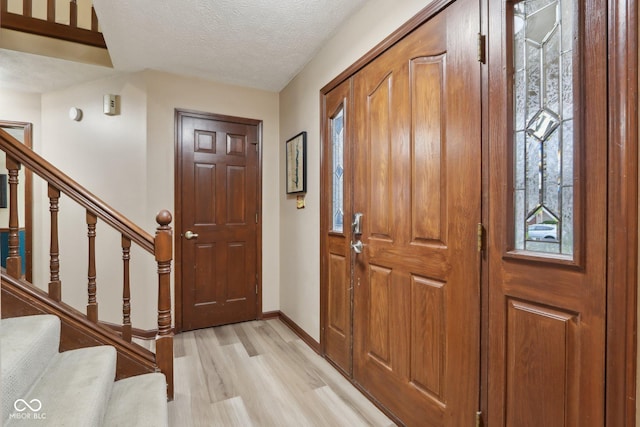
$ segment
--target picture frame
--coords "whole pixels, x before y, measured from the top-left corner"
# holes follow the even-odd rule
[[[286,194],[295,194],[306,193],[306,139],[307,133],[303,131],[286,141]]]

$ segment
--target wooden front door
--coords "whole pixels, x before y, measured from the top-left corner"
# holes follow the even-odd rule
[[[478,15],[474,1],[435,2],[356,63],[323,90],[323,106],[322,315],[322,345],[327,357],[407,425],[473,425],[473,415],[480,405],[477,421],[494,427],[630,425],[635,414],[635,331],[637,259],[637,60],[637,16],[630,13],[636,1],[509,0],[482,2],[482,24],[487,38],[479,37],[478,58],[486,58],[486,66],[474,62]],[[335,161],[342,159],[353,177],[335,180]],[[362,213],[362,234],[357,234],[349,224],[357,213]],[[337,134],[344,138],[344,152],[336,158],[334,145]],[[486,93],[480,104],[480,72]],[[359,255],[347,246],[360,240]],[[344,127],[344,133],[334,133],[336,120]]]
[[[348,79],[324,97],[324,129],[325,141],[323,147],[324,168],[323,179],[323,200],[331,202],[325,204],[323,223],[323,242],[322,279],[325,285],[322,307],[323,315],[323,346],[326,357],[349,376],[352,372],[352,275],[353,259],[350,247],[352,236],[352,205],[353,171],[351,155],[352,150],[351,127],[352,108],[351,101],[352,79]]]
[[[177,111],[177,118],[179,161],[178,196],[180,213],[179,234],[181,279],[182,327],[187,330],[256,319],[258,283],[257,273],[258,173],[258,161],[259,121]]]
[[[355,255],[353,349],[354,379],[404,423],[413,426],[469,426],[474,424],[479,398],[480,302],[480,258],[477,245],[477,225],[481,220],[481,96],[480,64],[477,59],[477,34],[479,30],[479,9],[477,0],[458,0],[421,26],[354,76],[354,166],[353,207],[355,213],[362,213],[362,234],[352,236],[363,243],[362,253]]]
[[[605,382],[607,279],[607,49],[606,2],[526,1],[506,2],[489,14],[490,24],[503,37],[496,37],[489,49],[491,82],[489,160],[489,203],[488,424],[492,426],[600,426],[605,424]]]

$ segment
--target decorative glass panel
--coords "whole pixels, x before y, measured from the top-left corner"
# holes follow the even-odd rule
[[[338,232],[343,232],[344,208],[343,186],[344,180],[344,109],[340,108],[336,115],[331,119],[331,136],[332,158],[332,178],[333,182],[332,189],[332,230]]]
[[[515,249],[567,255],[573,255],[573,218],[574,146],[573,113],[574,109],[573,88],[574,75],[573,64],[575,35],[573,26],[574,0],[524,0],[514,4],[513,25],[513,101],[514,185]]]

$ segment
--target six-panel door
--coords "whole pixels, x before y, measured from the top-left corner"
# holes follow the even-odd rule
[[[187,330],[255,319],[257,315],[256,297],[257,293],[256,259],[257,255],[257,158],[258,126],[212,118],[183,115],[179,123],[181,139],[181,200],[182,220],[180,225],[182,252],[182,275],[183,329]]]

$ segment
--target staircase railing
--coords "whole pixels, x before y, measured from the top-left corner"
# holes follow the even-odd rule
[[[157,263],[158,285],[157,333],[155,342],[156,350],[156,365],[167,377],[169,399],[173,397],[173,338],[170,285],[171,266],[173,247],[172,229],[170,225],[172,217],[169,211],[163,210],[155,217],[158,224],[155,235],[152,236],[84,188],[68,176],[6,132],[0,128],[0,149],[6,153],[6,162],[9,178],[9,221],[8,256],[6,262],[7,274],[17,279],[21,276],[21,261],[18,236],[19,227],[18,214],[18,174],[22,164],[48,183],[49,208],[51,217],[50,256],[50,279],[48,291],[49,297],[60,302],[62,282],[60,276],[58,217],[59,207],[58,203],[61,193],[73,200],[86,209],[89,247],[88,272],[88,292],[87,319],[98,325],[98,303],[96,297],[96,253],[95,248],[96,224],[99,219],[121,233],[124,271],[123,284],[123,315],[122,338],[131,343],[130,299],[129,256],[132,241],[154,256]]]
[[[68,16],[60,17],[61,11],[56,11],[56,0],[46,0],[46,10],[41,10],[42,17],[36,17],[38,11],[35,10],[33,0],[22,0],[22,7],[20,11],[15,10],[9,11],[8,0],[0,0],[0,27],[45,36],[102,48],[106,48],[106,44],[103,36],[99,29],[98,19],[90,0],[80,0],[82,5],[87,4],[86,13],[91,15],[79,16],[79,10],[84,8],[78,8],[78,0],[70,0]],[[89,23],[84,29],[79,25],[79,20]],[[36,7],[41,6],[43,2],[36,2]]]

